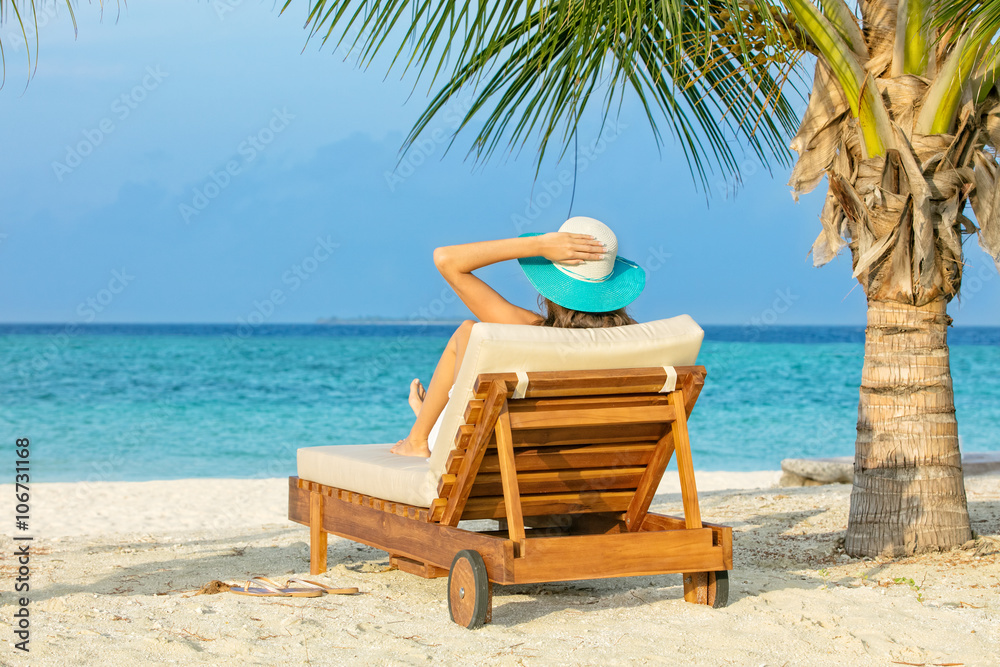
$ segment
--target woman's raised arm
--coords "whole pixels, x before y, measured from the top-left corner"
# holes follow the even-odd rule
[[[604,252],[603,244],[590,235],[555,232],[541,235],[479,242],[437,248],[434,252],[434,264],[459,297],[479,321],[518,324],[536,324],[539,320],[538,314],[510,303],[484,282],[473,274],[475,270],[498,262],[525,257],[542,256],[549,260],[573,264],[601,258]]]

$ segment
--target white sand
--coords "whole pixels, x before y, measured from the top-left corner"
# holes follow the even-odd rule
[[[165,482],[32,485],[31,664],[430,664],[608,664],[863,665],[956,663],[996,666],[1000,639],[1000,554],[962,550],[891,561],[849,559],[839,548],[849,509],[849,485],[787,489],[771,488],[779,472],[756,473],[699,473],[703,518],[735,527],[730,606],[717,611],[683,602],[679,575],[495,588],[493,624],[472,633],[449,622],[445,598],[446,579],[426,580],[388,569],[386,553],[331,537],[329,583],[360,587],[364,595],[313,599],[264,599],[232,595],[190,596],[190,592],[213,579],[235,582],[258,573],[276,578],[308,573],[308,530],[286,520],[287,480],[182,480]],[[1000,474],[966,479],[973,525],[982,535],[1000,537]],[[30,662],[11,646],[13,550],[9,529],[1,544],[3,665]],[[654,502],[654,510],[679,515],[680,499],[672,475]],[[5,526],[12,526],[13,486],[0,484]]]

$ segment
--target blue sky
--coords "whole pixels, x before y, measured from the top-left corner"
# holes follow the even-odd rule
[[[395,72],[386,77],[384,61],[363,72],[330,46],[305,45],[305,1],[280,17],[272,4],[248,0],[132,1],[117,20],[112,6],[101,20],[98,4],[80,4],[78,40],[61,3],[43,3],[37,73],[25,90],[27,71],[18,33],[8,22],[0,30],[7,54],[7,84],[0,92],[0,198],[0,322],[237,322],[253,316],[269,322],[310,322],[325,316],[465,316],[432,266],[431,255],[435,246],[556,229],[569,212],[571,160],[547,160],[535,182],[534,146],[476,167],[464,157],[472,135],[463,134],[449,153],[444,151],[463,99],[435,122],[421,144],[399,162],[401,140],[425,106],[429,86]],[[648,269],[647,290],[633,306],[639,320],[688,313],[704,324],[864,324],[865,297],[851,276],[848,254],[817,270],[806,255],[817,233],[822,190],[793,203],[784,170],[768,171],[748,156],[744,187],[734,199],[725,180],[715,177],[709,204],[691,180],[680,147],[670,142],[658,153],[648,124],[628,97],[621,114],[601,135],[597,117],[584,118],[580,132],[581,157],[573,213],[601,218],[618,232],[621,253]],[[973,238],[966,243],[968,265],[963,301],[950,306],[956,325],[999,325],[1000,278]],[[485,269],[482,275],[510,300],[531,308],[535,295],[514,262]]]

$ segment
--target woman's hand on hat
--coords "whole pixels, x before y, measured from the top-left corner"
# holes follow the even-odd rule
[[[550,261],[573,265],[580,264],[585,261],[602,259],[606,250],[602,242],[590,235],[564,232],[550,232],[537,237],[539,244],[539,254]]]

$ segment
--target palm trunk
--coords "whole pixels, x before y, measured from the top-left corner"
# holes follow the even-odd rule
[[[887,301],[869,300],[864,363],[859,405],[854,482],[845,547],[847,553],[855,556],[902,555],[931,550],[948,549],[972,539],[958,441],[947,337],[946,300],[940,299],[920,307]]]

